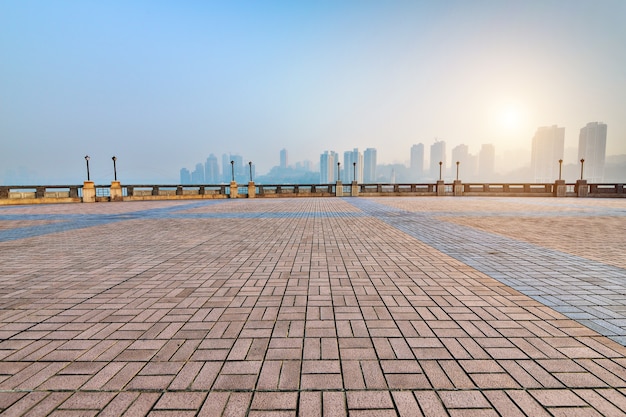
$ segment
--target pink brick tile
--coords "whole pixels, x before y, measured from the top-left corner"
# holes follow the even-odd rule
[[[207,394],[203,392],[165,392],[158,401],[154,407],[155,410],[195,410],[200,408]]]
[[[389,393],[385,391],[347,391],[346,394],[348,409],[378,409],[393,408],[393,402]]]

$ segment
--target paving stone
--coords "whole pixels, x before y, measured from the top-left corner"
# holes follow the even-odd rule
[[[606,199],[400,197],[396,198],[324,198],[176,201],[1,207],[0,212],[0,408],[3,415],[200,416],[358,416],[623,415],[626,408],[626,262],[621,254],[625,253],[626,200]]]

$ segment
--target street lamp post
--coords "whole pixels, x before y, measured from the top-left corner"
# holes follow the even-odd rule
[[[356,181],[356,162],[353,162],[353,180]]]
[[[457,161],[456,164],[456,179],[458,182],[459,178],[459,169],[460,161]]]
[[[230,161],[231,167],[231,181],[233,182],[235,181],[234,174],[234,160],[232,160]]]
[[[340,181],[340,162],[338,162],[337,165],[337,180]]]
[[[85,157],[86,162],[87,174],[87,181],[90,181],[90,177],[89,162],[90,158],[87,154]]]
[[[439,161],[439,179],[441,182],[442,178],[442,161]]]
[[[579,179],[583,180],[583,174],[584,162],[585,162],[584,158],[580,160],[581,164],[581,178]]]
[[[116,166],[116,160],[117,160],[116,156],[113,156],[112,158],[114,170],[114,180],[117,181]]]
[[[563,160],[561,159],[559,159],[559,181],[563,180],[562,179],[562,166]]]
[[[252,182],[252,163],[253,162],[249,161],[249,168],[250,182]]]

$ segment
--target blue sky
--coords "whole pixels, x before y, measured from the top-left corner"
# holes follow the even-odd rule
[[[501,163],[513,166],[529,162],[531,139],[537,127],[555,124],[566,127],[566,147],[576,147],[579,129],[592,120],[608,123],[607,154],[626,154],[626,121],[623,104],[626,96],[626,2],[622,0],[502,1],[126,1],[49,1],[7,0],[0,2],[0,181],[21,171],[28,180],[44,183],[65,182],[80,183],[84,178],[84,155],[91,155],[92,177],[105,184],[112,178],[111,156],[116,155],[121,180],[178,182],[178,170],[204,161],[209,154],[235,153],[255,162],[259,174],[278,164],[280,148],[288,149],[291,163],[307,159],[317,162],[322,151],[377,147],[379,163],[406,162],[411,145],[423,142],[427,148],[438,138],[447,142],[449,148],[466,143],[475,154],[483,143],[494,143]]]

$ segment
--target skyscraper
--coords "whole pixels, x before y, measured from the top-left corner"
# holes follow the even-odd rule
[[[282,149],[280,152],[280,168],[282,169],[286,169],[288,166],[288,153],[286,149]]]
[[[215,184],[220,182],[219,169],[217,158],[214,154],[210,154],[206,161],[205,166],[205,182],[208,184]]]
[[[537,183],[550,183],[558,179],[559,169],[559,165],[558,160],[563,159],[564,151],[564,132],[565,128],[554,125],[549,127],[539,127],[532,141],[531,167],[533,174],[533,181]]]
[[[364,151],[363,168],[363,183],[376,183],[376,172],[377,156],[377,152],[375,148],[368,148]]]
[[[182,168],[180,171],[180,184],[191,184],[191,175],[190,171],[186,168]]]
[[[480,149],[478,161],[478,172],[479,176],[482,181],[488,181],[494,177],[495,173],[495,149],[494,145],[490,144],[483,144]]]
[[[194,184],[202,184],[205,182],[204,173],[204,166],[202,163],[198,163],[195,168],[193,172],[192,170],[191,177],[191,183]]]
[[[589,122],[585,127],[581,128],[579,136],[578,155],[578,160],[585,159],[583,173],[585,179],[592,183],[599,183],[603,182],[606,153],[606,147],[607,125],[603,123],[595,122]]]
[[[338,160],[338,155],[333,151],[326,151],[320,155],[320,183],[325,184],[332,183],[336,181],[336,167]]]
[[[431,145],[430,152],[430,177],[439,179],[439,162],[442,162],[442,173],[444,172],[447,166],[446,155],[446,145],[445,141],[436,140],[436,142]]]
[[[471,173],[471,167],[472,163],[470,153],[467,145],[462,144],[453,148],[451,154],[452,159],[451,168],[450,166],[452,176],[456,179],[457,162],[459,162],[459,179],[465,178],[469,178]]]
[[[224,183],[228,183],[231,181],[232,177],[231,169],[230,158],[228,154],[223,154],[222,157],[222,180]]]
[[[344,152],[344,163],[342,180],[345,182],[349,182],[353,181],[362,182],[363,180],[363,156],[358,150],[358,148],[354,148],[352,151],[348,151]]]
[[[421,143],[411,146],[410,163],[411,177],[415,180],[419,180],[422,178],[424,169],[424,145]]]
[[[235,154],[231,154],[230,157],[231,161],[234,161],[234,166],[235,180],[239,183],[247,182],[248,178],[246,174],[246,170],[243,163],[243,157],[239,155]]]

